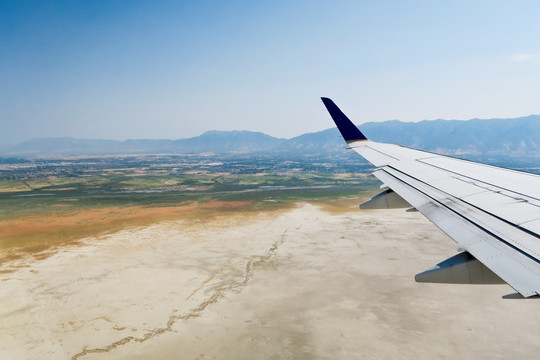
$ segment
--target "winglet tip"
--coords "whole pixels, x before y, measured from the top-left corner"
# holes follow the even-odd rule
[[[325,97],[321,97],[321,99],[331,116],[336,125],[347,143],[358,141],[367,140],[367,138],[348,118],[330,98]]]

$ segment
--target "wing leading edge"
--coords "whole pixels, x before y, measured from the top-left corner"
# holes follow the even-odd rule
[[[322,98],[323,102],[350,148],[376,166],[374,175],[409,204],[419,211],[454,240],[465,254],[457,255],[416,276],[418,282],[482,283],[501,283],[500,278],[512,287],[523,297],[539,296],[540,292],[540,175],[533,174],[501,168],[408,148],[392,144],[378,143],[367,139],[330,99]],[[376,203],[389,203],[378,199]],[[378,196],[391,196],[383,194]]]

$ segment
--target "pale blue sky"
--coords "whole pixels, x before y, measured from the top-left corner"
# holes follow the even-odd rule
[[[225,130],[246,129],[286,138],[331,127],[332,123],[318,97],[329,96],[357,123],[395,119],[410,121],[439,118],[460,119],[522,116],[540,112],[540,1],[170,1],[0,1],[0,145],[38,137],[71,136],[81,138],[123,139],[134,138],[187,138],[212,129]]]

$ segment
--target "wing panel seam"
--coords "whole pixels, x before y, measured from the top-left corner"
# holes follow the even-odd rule
[[[540,259],[535,257],[513,244],[502,238],[498,235],[483,226],[468,218],[456,211],[446,205],[432,196],[423,191],[419,189],[415,186],[404,181],[392,174],[387,171],[384,172],[406,185],[414,189],[438,204],[449,211],[450,211],[487,234],[498,240],[507,246],[517,251],[521,254],[529,258],[540,265]],[[529,268],[532,271],[540,275],[540,273],[534,270]],[[424,184],[423,182],[413,177],[410,177]],[[532,233],[533,236],[540,237],[536,234]],[[510,226],[518,227],[510,223],[509,223]],[[488,214],[490,213],[483,211]]]
[[[451,170],[423,161],[423,159],[414,159],[417,161],[428,166],[430,166],[449,173],[455,174],[461,177],[477,181],[486,185],[490,186],[510,192],[516,194],[523,196],[527,198],[533,199],[537,201],[540,201],[540,199],[535,197],[524,194],[520,192],[515,191],[508,188],[503,187],[469,176],[459,173],[455,171]],[[507,170],[511,170],[509,169],[504,169]],[[479,165],[483,165],[485,164],[481,164]],[[534,175],[536,174],[532,174],[530,175]],[[538,205],[532,204],[536,206]]]
[[[458,199],[468,205],[486,214],[490,215],[499,220],[519,230],[532,236],[540,239],[540,235],[537,234],[529,230],[524,228],[517,224],[511,222],[501,217],[483,209],[469,202],[462,199]],[[443,190],[437,188],[415,177],[405,173],[397,168],[387,165],[390,168],[411,178],[415,180],[447,195],[453,198],[457,198],[455,196]]]

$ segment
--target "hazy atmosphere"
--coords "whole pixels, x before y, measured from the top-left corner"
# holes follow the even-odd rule
[[[294,1],[251,2],[233,1],[184,2],[180,1],[79,2],[57,1],[5,1],[0,4],[0,147],[33,138],[69,136],[79,138],[124,139],[151,138],[177,139],[195,136],[207,130],[251,130],[287,138],[333,126],[319,99],[320,95],[332,97],[358,123],[396,119],[407,121],[442,118],[459,119],[523,116],[540,113],[537,94],[540,90],[540,3],[533,1],[458,1],[450,2],[414,1]]]

